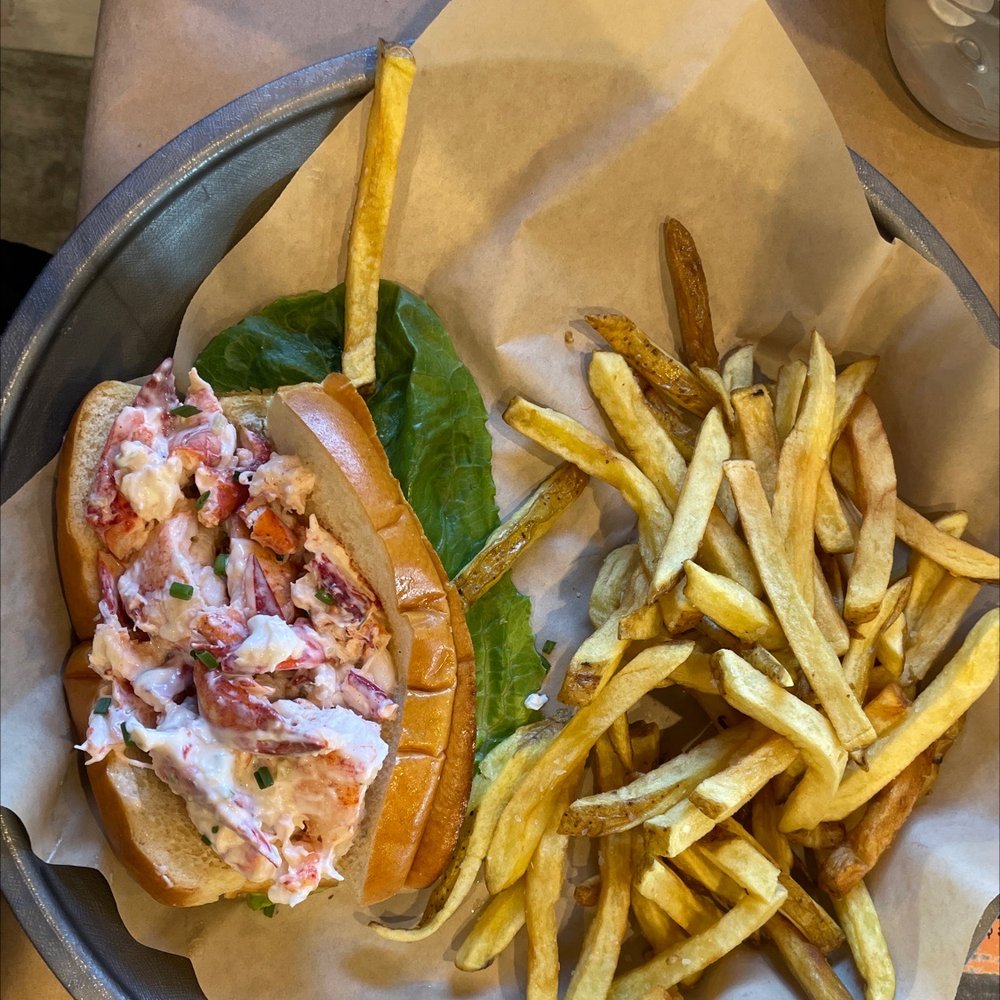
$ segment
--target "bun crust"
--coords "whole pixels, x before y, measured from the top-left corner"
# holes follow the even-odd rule
[[[352,846],[338,865],[364,905],[387,899],[401,889],[426,885],[437,878],[453,851],[466,811],[472,776],[475,729],[475,673],[471,642],[459,600],[391,471],[365,404],[347,380],[332,375],[324,386],[302,385],[280,389],[273,398],[247,393],[220,400],[230,420],[262,420],[267,409],[268,432],[279,452],[295,454],[311,466],[318,480],[308,510],[340,538],[363,575],[379,596],[392,632],[390,650],[397,672],[398,719],[382,728],[390,756],[365,796],[365,816]],[[163,904],[190,906],[257,889],[201,842],[181,800],[149,770],[130,764],[123,749],[86,768],[108,838],[117,855],[147,892]],[[133,400],[137,387],[109,381],[90,391],[73,419],[60,459],[57,498],[58,551],[64,592],[77,636],[93,636],[99,596],[96,563],[100,543],[84,517],[86,500],[103,444],[118,412]],[[81,740],[100,680],[88,667],[89,642],[72,651],[64,675],[68,704]]]

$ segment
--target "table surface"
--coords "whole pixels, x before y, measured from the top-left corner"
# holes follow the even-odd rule
[[[79,205],[81,217],[138,164],[177,133],[244,92],[294,69],[371,44],[377,37],[416,37],[443,5],[443,0],[288,0],[274,5],[242,0],[144,0],[103,0],[92,76]],[[912,101],[891,63],[884,33],[884,0],[768,0],[829,104],[846,142],[884,174],[928,217],[967,265],[995,307],[1000,303],[1000,148],[959,135],[939,123]],[[32,948],[4,902],[2,908],[2,953],[0,994],[37,1000],[64,1000],[68,996]]]

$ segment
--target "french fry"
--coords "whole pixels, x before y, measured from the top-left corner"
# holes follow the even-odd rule
[[[820,887],[832,896],[844,896],[866,876],[891,843],[921,796],[932,771],[935,749],[933,745],[920,754],[877,794],[870,801],[862,819],[849,833],[844,843],[834,846],[821,866],[818,880]]]
[[[513,428],[587,473],[608,483],[618,489],[636,513],[639,524],[639,548],[644,563],[652,573],[672,522],[670,513],[653,485],[636,466],[607,443],[574,420],[556,411],[535,405],[516,396],[505,410],[504,419]]]
[[[844,825],[838,822],[821,823],[810,829],[799,829],[788,833],[790,841],[815,850],[834,848],[842,843],[846,833]]]
[[[912,703],[910,699],[898,683],[891,683],[885,687],[875,696],[865,704],[865,712],[878,736],[882,736],[906,717],[907,711]]]
[[[787,644],[777,620],[769,607],[738,584],[722,576],[708,572],[693,562],[688,561],[683,564],[686,580],[684,591],[686,597],[704,614],[745,643],[762,645],[766,648],[779,648]]]
[[[716,369],[693,366],[693,372],[713,400],[714,408],[719,410],[727,431],[733,431],[736,419],[729,392],[720,373]]]
[[[674,219],[667,219],[664,228],[664,244],[667,266],[675,297],[681,336],[683,356],[688,363],[717,368],[719,359],[713,331],[707,286],[702,263],[692,236],[682,224]]]
[[[700,934],[710,930],[722,917],[722,912],[708,897],[696,893],[668,866],[661,861],[653,859],[646,866],[639,876],[637,884],[641,894],[656,904],[690,935]]]
[[[831,448],[842,433],[859,399],[874,375],[879,363],[877,356],[858,360],[845,368],[836,377],[834,417],[830,444]]]
[[[567,1000],[587,1000],[605,995],[612,981],[627,928],[631,896],[632,868],[632,836],[626,832],[603,837],[599,844],[599,864],[601,887],[595,914],[587,930],[581,951],[581,956],[575,968],[566,994]],[[603,737],[595,748],[597,758],[596,777],[599,789],[606,790],[620,784],[623,776],[615,761],[600,759],[609,755]]]
[[[773,502],[774,492],[776,484],[779,449],[771,396],[763,386],[757,385],[735,390],[732,394],[732,404],[737,416],[739,437],[746,457],[755,463],[769,502]]]
[[[773,609],[793,651],[845,749],[859,749],[871,742],[875,734],[845,679],[840,663],[829,644],[820,632],[792,576],[769,512],[759,478],[751,462],[732,462],[725,463],[725,472],[733,489],[744,530]]]
[[[652,386],[671,402],[702,418],[714,405],[712,397],[692,371],[651,342],[632,321],[622,315],[586,315],[585,320]]]
[[[821,818],[825,820],[841,820],[870,799],[961,717],[996,677],[1000,658],[1000,611],[993,609],[982,616],[955,656],[917,698],[904,719],[868,747],[866,754],[867,771],[850,765],[836,794],[825,809]]]
[[[915,684],[922,680],[953,636],[978,595],[981,585],[973,581],[958,577],[946,576],[938,586],[920,618],[906,650],[901,682],[905,685]]]
[[[560,725],[552,720],[522,727],[491,751],[480,766],[485,774],[495,766],[499,768],[477,805],[464,851],[456,853],[445,877],[434,890],[418,926],[408,929],[387,927],[374,922],[370,924],[380,936],[390,940],[405,941],[418,941],[430,936],[454,914],[465,900],[474,885],[480,868],[487,854],[499,817],[521,779],[559,730]]]
[[[730,817],[744,805],[773,777],[787,768],[799,752],[787,739],[775,735],[745,755],[737,758],[724,769],[700,782],[690,793],[689,799],[699,810],[717,823]]]
[[[754,345],[748,344],[735,349],[726,356],[721,368],[721,374],[725,388],[731,394],[736,391],[749,389],[753,383],[754,353]]]
[[[455,957],[455,964],[458,969],[469,972],[478,971],[489,966],[510,943],[525,923],[525,888],[524,879],[519,881],[491,898],[481,912]]]
[[[779,912],[764,925],[764,934],[773,942],[786,965],[806,995],[812,1000],[851,1000],[851,995],[832,969],[821,950],[813,944],[789,921]]]
[[[813,564],[813,608],[815,621],[821,633],[838,656],[846,653],[850,643],[850,633],[838,610],[835,600],[820,566],[818,559],[814,555]]]
[[[835,402],[835,370],[832,357],[818,333],[813,333],[807,383],[802,405],[794,426],[782,444],[779,460],[773,507],[773,523],[778,536],[782,541],[792,575],[807,607],[811,608],[813,603],[814,524],[819,480],[828,457]]]
[[[896,475],[891,449],[878,412],[870,397],[862,395],[855,406],[846,427],[846,438],[850,445],[855,475],[855,500],[863,517],[854,553],[845,599],[844,619],[854,625],[869,621],[877,615],[890,579],[895,539]]]
[[[611,352],[595,352],[591,357],[588,369],[588,382],[592,392],[636,464],[658,490],[669,510],[674,511],[687,471],[687,463],[668,434],[647,405],[631,368],[621,355]]]
[[[834,909],[848,942],[855,964],[865,983],[865,1000],[893,1000],[896,993],[896,977],[893,964],[874,905],[864,883],[860,882],[842,898],[832,897]]]
[[[909,577],[904,577],[891,586],[884,594],[879,610],[874,618],[856,627],[855,636],[852,640],[843,661],[844,674],[858,700],[864,700],[868,689],[869,675],[874,662],[877,637],[902,613],[910,590],[911,582]]]
[[[585,797],[571,803],[563,818],[562,832],[576,836],[600,836],[634,827],[678,802],[699,782],[722,767],[748,744],[755,744],[763,739],[759,729],[747,725],[722,733],[675,757],[617,790]]]
[[[663,813],[646,821],[643,826],[646,835],[649,851],[658,856],[673,858],[684,851],[714,829],[716,821],[710,818],[692,803],[690,799],[684,798]]]
[[[785,895],[785,891],[780,884],[780,872],[770,861],[747,840],[718,830],[694,846],[690,851],[707,859],[734,882],[753,896],[763,899],[770,899],[779,889]]]
[[[713,666],[724,697],[740,711],[788,739],[802,754],[808,770],[788,799],[779,826],[783,832],[812,827],[820,820],[822,810],[836,790],[846,763],[847,755],[839,745],[830,723],[818,712],[761,674],[732,651],[723,650],[713,655]]]
[[[633,883],[631,898],[631,908],[640,932],[654,953],[660,952],[684,939],[686,936],[682,929],[658,905],[641,894]]]
[[[723,475],[722,464],[730,456],[730,443],[717,410],[712,410],[704,419],[692,460],[679,496],[673,520],[651,580],[651,596],[660,597],[677,582],[685,561],[695,556],[701,544]]]
[[[718,687],[712,674],[710,655],[699,650],[695,650],[688,659],[672,672],[668,679],[668,684],[675,684],[704,693],[718,694]]]
[[[897,498],[896,509],[896,535],[907,545],[936,562],[951,574],[983,582],[998,582],[1000,578],[1000,558],[963,540],[938,529],[928,520]]]
[[[913,582],[905,613],[908,632],[915,632],[920,618],[935,591],[944,578],[945,570],[931,559],[922,555],[917,551],[912,551],[908,566],[908,574]],[[934,525],[937,529],[957,538],[961,537],[968,525],[968,514],[964,511],[956,511],[941,516],[934,521]]]
[[[821,472],[818,484],[814,529],[818,541],[825,552],[836,554],[852,552],[856,544],[855,533],[845,513],[828,467]]]
[[[611,551],[604,559],[591,592],[588,611],[591,622],[595,628],[600,628],[622,605],[626,586],[638,568],[640,562],[637,544],[627,544]]]
[[[641,652],[615,676],[590,704],[580,709],[553,740],[525,776],[501,815],[486,861],[486,882],[492,893],[513,883],[526,869],[532,853],[541,838],[549,812],[548,801],[571,773],[582,764],[595,741],[614,721],[686,659],[693,649],[693,643],[678,642],[660,645]]]
[[[629,723],[626,715],[622,714],[615,719],[607,730],[606,735],[624,769],[630,773],[633,769],[632,748],[629,730]],[[618,782],[614,788],[622,783]]]
[[[795,680],[784,665],[770,652],[761,645],[756,645],[742,652],[743,657],[756,669],[776,683],[785,688],[790,688],[794,686]]]
[[[877,661],[892,679],[896,680],[900,678],[904,667],[906,624],[905,613],[900,615],[877,636],[875,643],[875,653]]]
[[[412,52],[402,44],[380,42],[371,109],[369,113],[361,171],[349,239],[345,286],[345,329],[342,371],[356,387],[363,390],[375,382],[375,338],[381,265],[396,177],[398,158],[406,121],[409,95],[416,69]]]
[[[780,368],[776,382],[774,406],[776,430],[779,446],[784,442],[794,425],[798,412],[808,372],[808,366],[803,362],[797,360],[786,364]]]
[[[549,821],[538,842],[524,876],[524,899],[525,919],[528,941],[526,998],[530,1000],[556,1000],[558,994],[559,972],[557,904],[561,896],[566,871],[568,838],[558,833],[559,817],[570,796],[570,786],[576,782],[575,777],[557,793]]]
[[[507,572],[526,549],[548,531],[562,512],[580,495],[589,480],[587,474],[567,462],[559,467],[541,483],[527,500],[491,534],[480,550],[452,581],[466,608],[489,590]]]
[[[660,728],[656,723],[639,720],[630,724],[629,728],[632,747],[633,768],[635,772],[644,773],[655,767],[659,760],[660,754]]]
[[[775,800],[773,785],[769,782],[753,799],[751,807],[751,827],[754,838],[784,874],[789,874],[794,861],[794,856],[786,835],[780,831],[778,825],[781,811]]]
[[[595,874],[575,886],[573,892],[574,900],[578,905],[589,908],[596,906],[600,896],[601,886],[601,878],[600,874]]]

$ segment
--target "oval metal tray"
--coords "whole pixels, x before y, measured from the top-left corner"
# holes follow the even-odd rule
[[[318,63],[258,88],[197,123],[155,153],[115,188],[80,225],[42,272],[1,338],[2,390],[0,409],[0,492],[5,501],[56,452],[77,400],[102,378],[140,376],[169,354],[187,302],[214,265],[261,217],[292,174],[329,131],[371,87],[375,61],[373,48]],[[80,1000],[196,1000],[203,997],[189,961],[140,946],[125,931],[104,878],[94,870],[46,865],[33,854],[20,821],[5,809],[0,820],[3,892],[35,946],[70,993]],[[1000,347],[1000,319],[967,269],[927,219],[871,164],[851,152],[874,217],[886,238],[901,238],[947,274],[991,341]]]

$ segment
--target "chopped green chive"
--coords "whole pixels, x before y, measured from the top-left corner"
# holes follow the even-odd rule
[[[334,597],[328,590],[321,588],[315,591],[315,596],[318,600],[327,605],[330,606],[334,604]]]
[[[95,704],[93,709],[93,713],[99,715],[106,715],[112,703],[111,697],[104,696],[98,699]]]
[[[192,598],[194,593],[194,585],[181,583],[176,581],[171,583],[168,594],[172,597],[183,600],[188,600]]]
[[[212,834],[217,834],[220,828],[218,825],[214,825],[211,829]]]
[[[203,843],[208,846],[212,846],[212,842],[208,836],[202,835],[201,839]]]
[[[266,766],[262,766],[254,772],[254,776],[259,788],[263,790],[274,784],[274,779],[270,771]]]
[[[210,497],[210,491],[206,490],[199,495],[196,502],[196,510],[201,510]]]
[[[133,746],[134,742],[126,726],[125,722],[120,723],[120,729],[122,734],[123,740],[126,746]]]
[[[273,917],[276,909],[276,904],[272,903],[264,893],[252,893],[246,896],[246,901],[251,910],[262,913],[266,917]]]
[[[551,653],[556,647],[556,642],[552,639],[545,641],[542,647],[542,652],[547,655]]]
[[[214,655],[209,650],[192,650],[191,655],[209,669],[216,669],[220,666]]]
[[[171,415],[182,417],[190,417],[198,414],[202,411],[198,407],[185,403],[173,408],[169,411]]]
[[[226,576],[227,566],[229,556],[225,553],[220,553],[215,559],[213,567],[215,574],[219,576]]]

